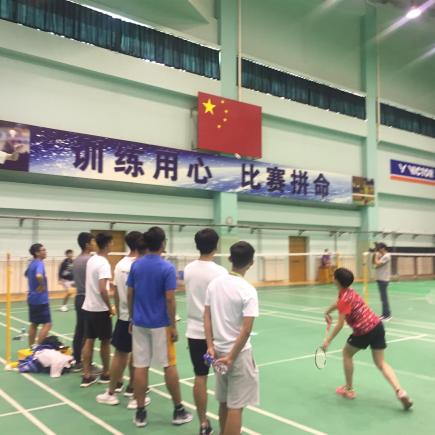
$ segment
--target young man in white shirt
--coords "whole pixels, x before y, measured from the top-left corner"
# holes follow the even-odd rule
[[[112,236],[104,233],[100,233],[95,237],[98,248],[97,255],[92,256],[88,261],[86,267],[86,289],[85,300],[82,308],[85,315],[85,341],[82,352],[83,360],[83,375],[80,387],[87,387],[98,381],[97,378],[91,374],[91,364],[94,342],[97,338],[101,341],[100,348],[100,353],[103,367],[103,371],[98,380],[99,383],[109,383],[110,379],[109,373],[110,361],[110,341],[112,334],[112,325],[111,316],[114,314],[111,306],[108,289],[110,281],[112,277],[110,264],[107,258],[112,246]]]
[[[203,319],[204,315],[204,307],[207,287],[212,280],[221,275],[228,274],[227,270],[213,261],[217,248],[219,237],[215,230],[207,228],[196,233],[195,238],[195,244],[200,253],[199,259],[192,262],[185,267],[184,274],[184,278],[187,300],[187,328],[186,335],[188,339],[188,343],[190,355],[194,370],[195,376],[193,391],[195,404],[197,408],[197,412],[200,423],[200,435],[208,435],[212,433],[212,429],[206,415],[207,409],[207,378],[209,371],[209,367],[205,364],[203,356],[207,351]]]
[[[204,325],[209,354],[216,359],[216,366],[226,366],[228,370],[226,375],[216,372],[216,398],[220,403],[219,413],[220,431],[221,435],[239,435],[241,431],[243,408],[250,405],[259,405],[259,380],[258,373],[251,350],[250,336],[255,318],[259,315],[258,299],[256,289],[243,278],[253,263],[254,249],[249,243],[240,241],[230,247],[230,260],[232,267],[230,274],[217,277],[209,284],[206,296],[204,316]]]
[[[388,297],[388,293],[387,291],[391,275],[391,254],[388,252],[387,245],[383,243],[377,243],[377,250],[374,257],[374,266],[376,270],[376,279],[381,299],[382,305],[382,312],[381,319],[385,321],[389,321],[392,317]]]
[[[129,330],[130,325],[128,308],[127,293],[127,281],[130,270],[133,263],[138,257],[138,246],[142,237],[142,233],[136,231],[132,231],[126,235],[125,242],[130,250],[129,254],[119,261],[115,267],[114,274],[114,291],[116,311],[118,318],[113,334],[112,340],[112,344],[115,348],[115,353],[111,362],[109,387],[106,392],[97,396],[96,399],[98,403],[110,405],[115,405],[119,404],[119,400],[115,393],[122,392],[123,378],[123,374],[128,362],[130,354],[132,350],[132,339]],[[124,394],[127,397],[133,397],[133,392],[132,384],[133,382],[133,371],[130,364],[130,382]],[[128,407],[132,409],[136,409],[136,403],[135,399],[131,399]]]

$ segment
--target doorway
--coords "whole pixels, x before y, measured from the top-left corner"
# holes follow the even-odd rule
[[[125,237],[126,231],[100,230],[91,230],[91,232],[94,236],[102,232],[106,234],[110,234],[113,238],[113,243],[112,252],[117,252],[121,253],[125,252]],[[113,275],[115,266],[125,255],[109,255],[108,259],[111,266],[112,272],[112,277]]]
[[[300,282],[307,282],[307,256],[302,255],[300,256],[293,255],[289,257],[289,281],[293,283]],[[306,253],[308,244],[308,237],[295,237],[289,236],[289,253],[295,254],[296,253]]]

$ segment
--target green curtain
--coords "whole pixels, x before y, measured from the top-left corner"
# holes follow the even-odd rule
[[[427,136],[435,137],[435,119],[411,112],[386,104],[381,104],[381,123],[385,125]]]
[[[0,0],[0,18],[45,31],[128,55],[152,61],[210,78],[219,79],[219,51],[153,29],[119,20],[102,13],[65,0]]]
[[[293,75],[249,60],[243,59],[242,64],[242,83],[244,87],[313,106],[361,119],[365,119],[366,115],[365,110],[365,101],[364,97],[347,92]]]

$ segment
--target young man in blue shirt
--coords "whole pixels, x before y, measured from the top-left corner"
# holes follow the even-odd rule
[[[47,336],[52,326],[50,309],[49,307],[47,279],[43,260],[48,256],[45,248],[41,243],[36,243],[31,246],[29,251],[33,258],[25,273],[28,280],[28,295],[29,319],[30,323],[28,335],[29,343],[29,347],[32,347],[35,342],[38,326],[42,325],[38,337],[38,343],[41,343]]]
[[[127,282],[128,288],[128,304],[129,314],[132,324],[132,338],[134,377],[134,391],[137,402],[137,409],[134,421],[137,427],[144,427],[147,423],[147,413],[145,409],[145,395],[148,385],[148,372],[152,361],[164,367],[166,385],[174,403],[174,409],[172,423],[177,426],[193,420],[193,415],[186,411],[181,401],[181,395],[175,355],[175,343],[178,339],[178,335],[175,321],[176,305],[175,301],[176,277],[175,266],[160,257],[166,246],[166,237],[164,231],[158,227],[151,227],[143,236],[143,240],[147,248],[148,253],[135,261],[132,265]]]

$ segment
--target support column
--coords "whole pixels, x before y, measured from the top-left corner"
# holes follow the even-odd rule
[[[377,11],[376,7],[366,2],[366,13],[363,19],[362,28],[362,59],[364,88],[366,92],[367,135],[362,152],[363,174],[365,177],[374,179],[376,192],[379,187],[377,183],[377,157],[379,120],[380,116],[379,109],[379,89],[378,84],[379,80],[378,57],[377,30]],[[369,206],[361,208],[361,231],[367,232],[359,235],[357,246],[357,254],[360,261],[362,258],[362,253],[368,249],[372,241],[372,237],[371,232],[378,231],[378,215],[379,211],[378,198],[376,198],[374,206]],[[358,261],[358,274],[362,277],[362,262]]]
[[[238,99],[237,74],[238,32],[238,0],[219,0],[219,38],[221,49],[220,69],[221,77],[221,95],[233,99]],[[217,192],[214,195],[214,223],[218,225],[237,225],[238,221],[238,217],[237,194],[233,193]],[[229,247],[238,240],[237,230],[233,228],[221,228],[219,232],[221,238],[220,243],[220,253],[224,254],[229,253]],[[229,265],[224,259],[222,265]]]

